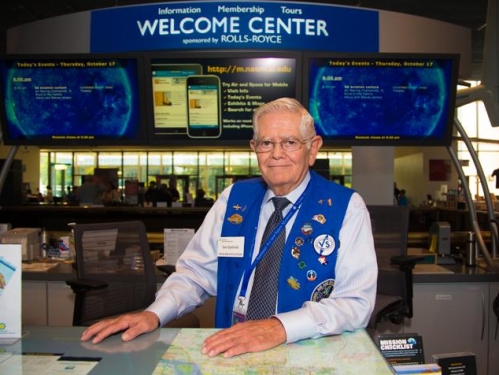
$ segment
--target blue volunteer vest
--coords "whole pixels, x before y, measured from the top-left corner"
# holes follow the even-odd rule
[[[287,238],[279,271],[279,287],[277,309],[279,313],[295,310],[299,308],[307,301],[318,301],[329,296],[334,288],[336,259],[340,248],[339,234],[350,198],[353,190],[327,180],[311,171],[311,180],[292,228]],[[215,323],[216,328],[226,328],[232,325],[233,308],[237,291],[246,267],[252,256],[252,249],[260,212],[260,208],[267,186],[261,177],[237,182],[233,185],[228,201],[222,229],[221,237],[245,237],[243,258],[225,257],[218,257],[217,296]]]

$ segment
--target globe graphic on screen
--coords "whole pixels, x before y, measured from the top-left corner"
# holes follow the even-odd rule
[[[444,77],[440,69],[392,68],[378,70],[367,68],[358,68],[354,69],[321,67],[317,69],[314,85],[310,89],[310,98],[309,103],[310,111],[315,120],[318,133],[324,136],[351,138],[360,135],[419,137],[441,137],[446,127],[446,112],[448,95]],[[330,82],[323,77],[333,77]],[[334,81],[334,77],[342,77],[338,81]]]
[[[100,68],[85,68],[12,69],[10,74],[9,81],[14,82],[7,93],[6,101],[7,119],[11,126],[12,136],[24,138],[60,135],[107,137],[119,137],[126,133],[134,105],[133,100],[134,94],[128,77],[123,68],[104,69]]]

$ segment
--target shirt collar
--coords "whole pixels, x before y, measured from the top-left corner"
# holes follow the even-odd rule
[[[310,180],[310,172],[308,171],[301,183],[292,191],[288,194],[283,197],[285,197],[293,204],[294,204],[305,190]],[[275,194],[269,189],[268,188],[265,194],[263,202],[269,203],[267,202],[275,196]]]

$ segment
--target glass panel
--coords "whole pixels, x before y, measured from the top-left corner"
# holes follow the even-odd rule
[[[129,153],[124,153],[123,158],[123,181],[130,180],[136,180],[140,182],[145,182],[147,179],[147,152],[140,153],[134,152]]]
[[[162,174],[161,169],[161,153],[149,153],[148,156],[148,169],[146,181],[146,186],[148,186],[151,181],[155,181],[156,179],[156,175],[158,175]]]
[[[342,175],[351,174],[351,153],[346,153],[338,152],[334,153],[330,152],[329,155],[331,174],[334,175]]]
[[[113,167],[117,167],[121,168],[122,162],[122,154],[121,152],[117,153],[100,152],[99,154],[98,152],[98,162],[99,168]]]
[[[135,153],[124,153],[123,156],[123,165],[126,166],[132,166],[137,167],[139,164],[139,154]]]
[[[330,168],[331,180],[338,183],[348,187],[352,187],[352,175],[351,177],[352,161],[351,152],[328,152],[328,156]]]
[[[139,174],[139,155],[136,153],[123,153],[123,180],[139,180],[138,176]]]
[[[70,152],[56,152],[55,155],[55,161],[56,163],[67,164],[69,165],[72,164],[73,160],[73,154]]]
[[[498,140],[499,136],[497,127],[492,127],[486,110],[484,105],[482,101],[477,102],[478,112],[477,118],[478,128],[478,137],[481,139]]]
[[[344,170],[346,175],[352,175],[352,156],[351,152],[346,152],[344,153],[343,154],[344,166],[345,170]]]
[[[469,137],[481,140],[490,140],[494,142],[471,142],[476,151],[482,169],[487,179],[486,183],[491,193],[496,192],[494,176],[492,177],[493,171],[498,167],[497,158],[497,151],[499,151],[499,145],[497,141],[499,138],[499,133],[497,129],[492,127],[485,109],[483,102],[477,101],[461,107],[457,111],[458,118]],[[470,156],[468,149],[462,140],[457,143],[457,152],[458,158],[463,166],[463,171],[467,178],[469,185],[470,193],[473,199],[477,199],[484,196],[483,189],[477,174],[477,170]],[[471,81],[472,86],[476,86],[479,82]]]
[[[178,174],[180,175],[188,173],[194,173],[197,169],[197,152],[174,152],[173,157],[174,170],[174,174]]]
[[[249,156],[249,152],[227,152],[225,155],[225,174],[238,176],[245,177],[249,175],[250,173]]]
[[[51,182],[46,188],[45,194],[47,194],[47,190],[49,189],[49,185],[52,192],[52,198],[49,199],[51,203],[60,203],[64,201],[66,196],[67,191],[67,187],[71,182],[71,165],[60,163],[51,163],[51,167],[50,178]]]
[[[171,153],[165,153],[167,154],[162,154],[162,162],[163,170],[162,170],[164,174],[172,174],[173,172],[173,154]]]
[[[256,154],[250,151],[204,152],[112,152],[40,152],[40,185],[45,192],[47,185],[61,184],[60,177],[56,177],[55,170],[50,171],[48,160],[50,156],[52,165],[63,164],[67,165],[64,184],[78,186],[82,184],[82,176],[94,173],[94,169],[98,164],[100,168],[120,168],[123,164],[123,172],[118,171],[119,181],[119,187],[122,192],[124,180],[137,180],[147,187],[150,181],[156,181],[158,175],[167,185],[173,170],[177,176],[176,189],[184,193],[189,192],[194,198],[196,189],[202,187],[206,192],[206,196],[215,198],[225,188],[236,180],[252,175],[260,175]],[[340,152],[320,151],[318,158],[328,158],[332,175],[345,177],[351,175],[351,152]],[[489,151],[498,150],[499,146],[491,145],[484,145]],[[62,188],[55,188],[56,195],[63,192]],[[75,161],[74,169],[72,167],[73,156]]]
[[[104,176],[105,181],[109,180],[113,184],[113,188],[118,189],[120,196],[123,189],[122,168],[123,155],[122,152],[99,152],[97,156],[99,169],[108,169],[111,171],[104,172]],[[101,180],[102,184],[105,182]]]
[[[479,142],[478,145],[478,150],[480,153],[485,152],[485,153],[492,152],[498,152],[499,150],[499,145],[498,143],[484,142]],[[497,155],[496,153],[496,159],[497,157],[498,153]]]
[[[458,141],[457,144],[458,155],[461,155],[458,153],[462,152],[467,153],[468,151],[466,144],[465,145],[464,141]]]
[[[74,181],[76,186],[80,186],[83,182],[82,177],[86,175],[94,175],[94,170],[97,164],[97,152],[75,152],[74,157],[75,162],[74,171]]]
[[[168,166],[164,166],[162,170],[162,178],[161,183],[166,183],[170,188],[178,191],[180,196],[180,200],[185,202],[188,198],[187,194],[190,194],[190,197],[194,197],[197,186],[198,170],[198,156],[197,152],[173,152],[173,163],[169,157],[163,159],[170,164]],[[175,177],[171,179],[170,175],[175,175]]]
[[[43,194],[46,190],[46,186],[49,185],[49,171],[50,165],[49,161],[50,153],[48,152],[40,152],[40,172],[39,185],[40,186],[35,189],[37,190],[33,189],[32,193],[38,195],[39,193]],[[43,189],[40,188],[43,187]]]
[[[70,152],[53,152],[49,154],[52,161],[50,164],[50,171],[47,176],[50,176],[50,183],[42,185],[44,188],[42,193],[47,194],[48,185],[52,191],[53,201],[59,203],[66,200],[66,195],[72,190],[73,182],[73,175],[72,162],[73,154]],[[40,175],[43,175],[42,171]]]
[[[223,182],[217,189],[217,187],[223,179],[225,167],[225,162],[224,157],[231,159],[231,158],[228,154],[226,155],[222,152],[200,152],[199,175],[198,187],[206,191],[206,197],[211,197],[216,198],[226,185]],[[233,164],[237,164],[235,160]]]
[[[352,176],[350,175],[345,175],[344,178],[344,186],[351,188],[352,186]]]
[[[260,175],[260,171],[259,171],[257,158],[255,153],[251,152],[249,153],[250,157],[250,161],[249,159],[250,165],[250,174],[253,175]]]
[[[149,153],[148,156],[148,160],[149,166],[160,166],[161,164],[161,155],[163,154],[157,153]]]
[[[471,103],[464,106],[459,107],[457,111],[457,115],[460,122],[465,131],[469,138],[477,138],[477,126],[478,128],[477,120],[477,116],[478,108],[477,103]],[[460,136],[460,134],[457,135]]]

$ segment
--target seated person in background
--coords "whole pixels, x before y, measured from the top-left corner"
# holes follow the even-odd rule
[[[53,191],[50,185],[47,185],[46,188],[45,202],[49,203],[53,203],[54,198],[53,195]]]
[[[90,204],[89,205],[95,204],[100,206],[101,202],[101,189],[96,176],[90,175],[86,175],[84,179],[84,183],[80,186],[74,194],[75,194],[80,205]]]
[[[138,185],[138,204],[139,206],[143,206],[145,201],[145,183],[143,182],[139,182]]]
[[[177,179],[175,178],[170,178],[168,188],[172,197],[174,203],[180,200],[180,194],[176,187]]]
[[[172,206],[172,201],[173,201],[171,193],[166,184],[161,184],[159,188],[156,196],[157,200],[157,204],[159,202],[166,202],[167,206],[170,207]]]
[[[71,196],[68,197],[68,204],[73,205],[77,205],[79,204],[78,197],[78,186],[73,186],[72,188],[72,192]]]
[[[114,205],[118,205],[121,201],[121,199],[119,193],[112,182],[108,181],[104,183],[104,189],[101,194],[101,200],[103,205],[109,206]]]
[[[406,191],[403,189],[401,189],[399,193],[398,201],[398,205],[401,206],[406,206],[409,204],[408,199],[406,195]]]
[[[165,282],[152,305],[142,312],[105,320],[91,326],[82,335],[82,340],[97,343],[112,334],[123,330],[122,339],[128,341],[143,333],[152,331],[202,304],[211,296],[217,296],[215,326],[221,329],[205,340],[201,352],[212,357],[223,353],[223,357],[232,357],[243,353],[263,351],[285,343],[355,330],[366,326],[374,307],[377,277],[377,265],[369,213],[360,195],[350,189],[325,179],[308,168],[314,164],[323,139],[316,134],[312,117],[296,99],[282,98],[258,107],[253,116],[254,137],[249,144],[257,156],[261,177],[237,182],[225,189],[209,211],[203,223],[177,262],[175,271]],[[268,223],[273,224],[269,236],[264,233]],[[220,248],[221,238],[227,240],[227,247]],[[268,254],[277,257],[277,264],[273,263]],[[263,294],[265,287],[273,287],[272,291]],[[223,250],[224,256],[217,255]]]
[[[155,181],[151,181],[144,195],[145,202],[152,206],[156,206],[158,192],[157,185]]]
[[[32,194],[32,190],[31,189],[27,189],[24,196],[24,202],[37,202],[38,200],[37,196]]]
[[[73,193],[72,188],[69,184],[66,188],[66,191],[65,198],[67,202],[71,202],[73,199]]]
[[[213,205],[214,201],[213,199],[207,198],[205,197],[205,193],[204,189],[200,188],[196,190],[196,196],[194,200],[194,206],[197,207],[210,207]]]

